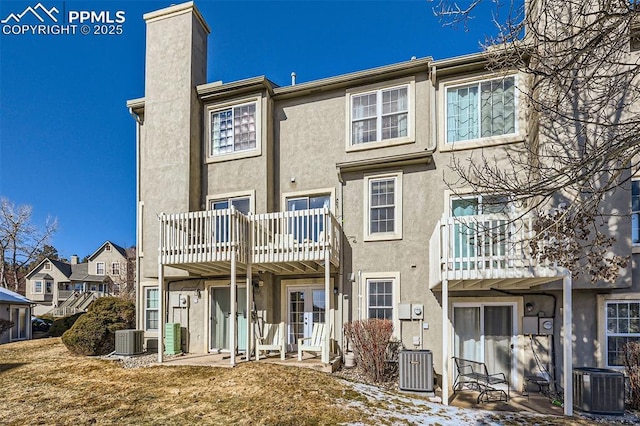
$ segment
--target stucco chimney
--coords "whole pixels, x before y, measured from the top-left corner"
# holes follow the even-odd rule
[[[72,255],[70,261],[71,265],[77,265],[79,261],[79,257],[76,255]]]
[[[207,39],[210,29],[192,1],[145,14],[146,32],[144,123],[141,129],[139,172],[140,201],[144,203],[143,229],[157,229],[157,213],[174,213],[198,210],[201,203],[201,160],[203,125],[203,112],[196,90],[197,86],[206,83],[207,73]],[[145,232],[145,247],[158,247],[158,235],[154,232]],[[156,269],[155,261],[143,262],[144,275],[153,276]]]

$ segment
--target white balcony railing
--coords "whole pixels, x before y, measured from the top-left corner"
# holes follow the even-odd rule
[[[438,223],[431,237],[429,245],[430,253],[430,284],[432,288],[443,280],[470,280],[488,278],[500,279],[521,276],[539,266],[535,257],[531,256],[530,243],[534,234],[533,225],[534,218],[530,216],[511,218],[503,214],[454,217],[444,216]]]
[[[237,261],[244,264],[250,262],[256,264],[299,262],[322,262],[328,252],[331,264],[338,265],[341,233],[339,223],[327,208],[251,215],[245,215],[232,208],[225,210],[215,210],[161,215],[160,220],[160,261],[167,265],[225,262],[229,262],[232,256],[236,256]]]
[[[340,229],[337,221],[327,208],[296,211],[282,212],[255,215],[251,216],[252,226],[251,225],[253,246],[252,255],[252,262],[258,264],[290,262],[323,261],[328,251],[332,263],[337,264],[340,244]]]
[[[215,262],[229,262],[234,255],[239,263],[247,263],[247,246],[249,231],[249,222],[247,217],[231,207],[231,209],[213,210],[161,215],[160,220],[160,263],[167,264],[206,263]]]

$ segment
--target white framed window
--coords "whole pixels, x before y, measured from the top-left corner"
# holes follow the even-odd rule
[[[469,141],[513,134],[517,134],[517,105],[516,80],[515,76],[507,76],[460,85],[447,87],[445,105],[445,139],[447,144],[464,141]]]
[[[399,320],[397,310],[398,303],[400,302],[400,272],[363,272],[362,276],[363,294],[364,295],[361,316],[362,319],[387,319],[392,321],[394,326],[394,335],[399,337]]]
[[[449,198],[450,211],[449,214],[454,217],[497,214],[511,212],[514,207],[507,196],[492,194],[479,194],[457,195],[451,194]]]
[[[402,239],[402,171],[381,175],[371,175],[365,176],[365,218],[364,241]]]
[[[605,362],[606,367],[624,367],[624,345],[629,342],[636,341],[640,341],[640,300],[611,300],[606,302],[605,306],[606,324],[606,339]]]
[[[106,244],[105,249],[105,251],[110,252],[111,250],[111,246],[110,244]]]
[[[244,214],[248,214],[252,211],[251,204],[251,197],[248,196],[244,197],[235,197],[220,199],[213,199],[209,201],[209,210],[221,210],[228,209],[233,207],[240,212]]]
[[[10,341],[29,339],[30,329],[29,323],[30,319],[28,315],[28,310],[26,307],[18,306],[10,306],[11,315],[11,319],[10,319],[13,324],[10,334]]]
[[[39,280],[37,281],[35,281],[34,284],[33,292],[39,294],[43,293],[43,282]]]
[[[144,314],[145,322],[145,330],[157,330],[159,322],[159,289],[156,287],[146,287],[145,290],[145,310]]]
[[[46,281],[45,282],[45,290],[46,294],[52,294],[53,284],[53,282],[48,280]]]
[[[254,100],[242,102],[232,105],[221,107],[211,107],[207,109],[208,145],[207,154],[209,158],[224,157],[226,158],[234,154],[254,151],[260,148],[260,138],[261,134],[260,119],[261,110],[259,100]]]
[[[111,275],[115,276],[119,276],[120,274],[120,263],[118,262],[112,262],[111,267]]]
[[[414,142],[415,79],[412,77],[388,82],[383,85],[379,84],[356,88],[347,90],[347,109],[348,113],[347,126],[347,151],[375,148],[404,143]]]
[[[46,270],[51,270],[51,263],[49,262],[45,262],[43,266],[43,269]]]
[[[640,246],[640,180],[632,180],[631,209],[632,235],[632,244],[635,246]]]
[[[105,262],[97,262],[96,265],[96,274],[99,275],[105,275]]]

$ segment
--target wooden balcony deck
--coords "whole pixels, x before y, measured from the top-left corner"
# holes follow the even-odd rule
[[[203,211],[161,215],[160,220],[160,263],[200,274],[228,274],[231,270],[231,262],[235,262],[237,272],[243,273],[249,263],[256,268],[277,273],[311,273],[323,270],[326,261],[336,268],[339,262],[341,231],[338,221],[328,209],[317,209],[249,215],[245,215],[233,209]]]
[[[553,265],[541,264],[531,254],[529,245],[534,235],[534,217],[519,217],[513,218],[502,214],[454,217],[444,216],[438,223],[430,239],[430,288],[436,288],[446,279],[449,289],[464,290],[482,290],[491,288],[522,289],[561,278],[558,271]]]

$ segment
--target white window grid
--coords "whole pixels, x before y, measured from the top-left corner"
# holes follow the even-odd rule
[[[629,342],[634,341],[640,341],[640,300],[625,300],[623,301],[607,301],[606,306],[606,352],[605,357],[607,367],[624,367],[624,345]]]
[[[34,293],[40,294],[43,293],[43,282],[39,280],[34,282]]]
[[[45,292],[48,294],[52,294],[53,288],[53,282],[51,281],[45,281]]]
[[[151,287],[145,289],[145,330],[158,330],[159,314],[159,291],[157,287]]]
[[[96,265],[96,274],[99,275],[105,275],[105,263],[103,262],[97,262]]]
[[[118,262],[112,262],[111,267],[111,275],[117,276],[120,275],[120,263]]]
[[[367,296],[368,300],[367,307],[367,316],[371,319],[382,319],[393,320],[393,289],[394,283],[392,279],[367,279]]]
[[[51,270],[51,263],[49,262],[45,262],[44,265],[43,269],[46,270]]]
[[[396,177],[384,177],[386,178],[371,179],[369,182],[370,206],[369,229],[369,234],[382,233],[391,233],[395,231],[396,183]]]
[[[355,145],[404,137],[408,136],[409,116],[409,85],[404,85],[391,88],[381,89],[370,92],[351,95],[351,144]]]

